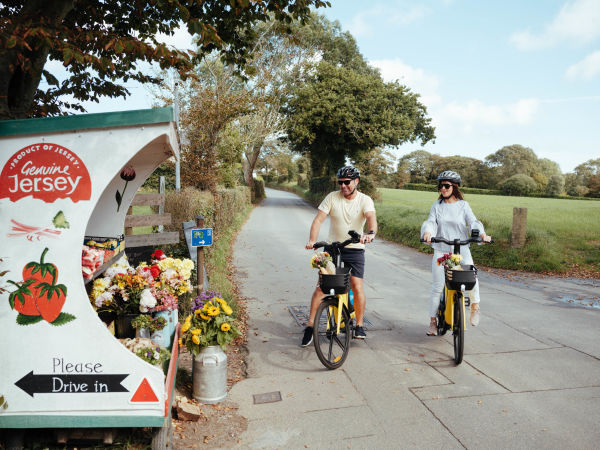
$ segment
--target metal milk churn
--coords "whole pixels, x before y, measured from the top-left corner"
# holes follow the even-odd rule
[[[217,403],[225,399],[227,395],[227,357],[225,353],[219,345],[213,345],[201,349],[199,354],[194,357],[192,374],[193,378],[192,382],[193,386],[193,397],[200,402],[210,404]]]

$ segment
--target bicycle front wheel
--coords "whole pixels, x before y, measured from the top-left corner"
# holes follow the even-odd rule
[[[453,331],[454,353],[454,359],[456,366],[462,362],[464,349],[464,331],[465,327],[464,304],[464,298],[462,294],[456,293],[454,300],[454,310]]]
[[[337,333],[337,321],[338,299],[334,297],[330,297],[323,300],[319,306],[316,313],[313,335],[314,344],[318,358],[327,369],[336,369],[343,364],[348,354],[349,350],[351,330],[350,327],[350,319],[347,309],[343,308],[341,316],[340,331]]]

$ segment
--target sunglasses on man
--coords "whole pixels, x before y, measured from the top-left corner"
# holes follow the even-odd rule
[[[337,183],[341,186],[343,184],[347,186],[353,181],[351,180],[338,180]]]
[[[449,184],[443,183],[438,185],[438,189],[442,189],[442,188],[446,189],[450,189],[452,186],[452,184]]]

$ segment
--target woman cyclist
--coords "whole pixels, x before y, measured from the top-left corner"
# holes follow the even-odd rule
[[[470,236],[470,230],[477,229],[481,238],[485,242],[491,242],[491,237],[485,234],[483,224],[476,218],[467,202],[463,200],[463,196],[459,188],[461,181],[460,175],[452,171],[444,171],[437,177],[439,197],[431,208],[428,218],[421,226],[421,238],[431,245],[431,237],[441,237],[447,240],[464,239]],[[437,335],[436,315],[445,280],[443,267],[437,264],[437,259],[441,257],[446,253],[452,253],[453,247],[442,243],[433,243],[434,252],[432,260],[432,271],[433,279],[430,297],[430,306],[429,311],[430,323],[427,333],[428,337]],[[477,282],[471,292],[470,322],[472,326],[477,326],[479,322],[479,287]],[[461,248],[462,264],[474,264],[468,245]]]

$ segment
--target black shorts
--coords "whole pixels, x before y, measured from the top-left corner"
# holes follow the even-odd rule
[[[362,279],[364,277],[365,257],[365,249],[341,249],[341,260],[344,264],[344,267],[351,267],[351,276],[357,277]]]

